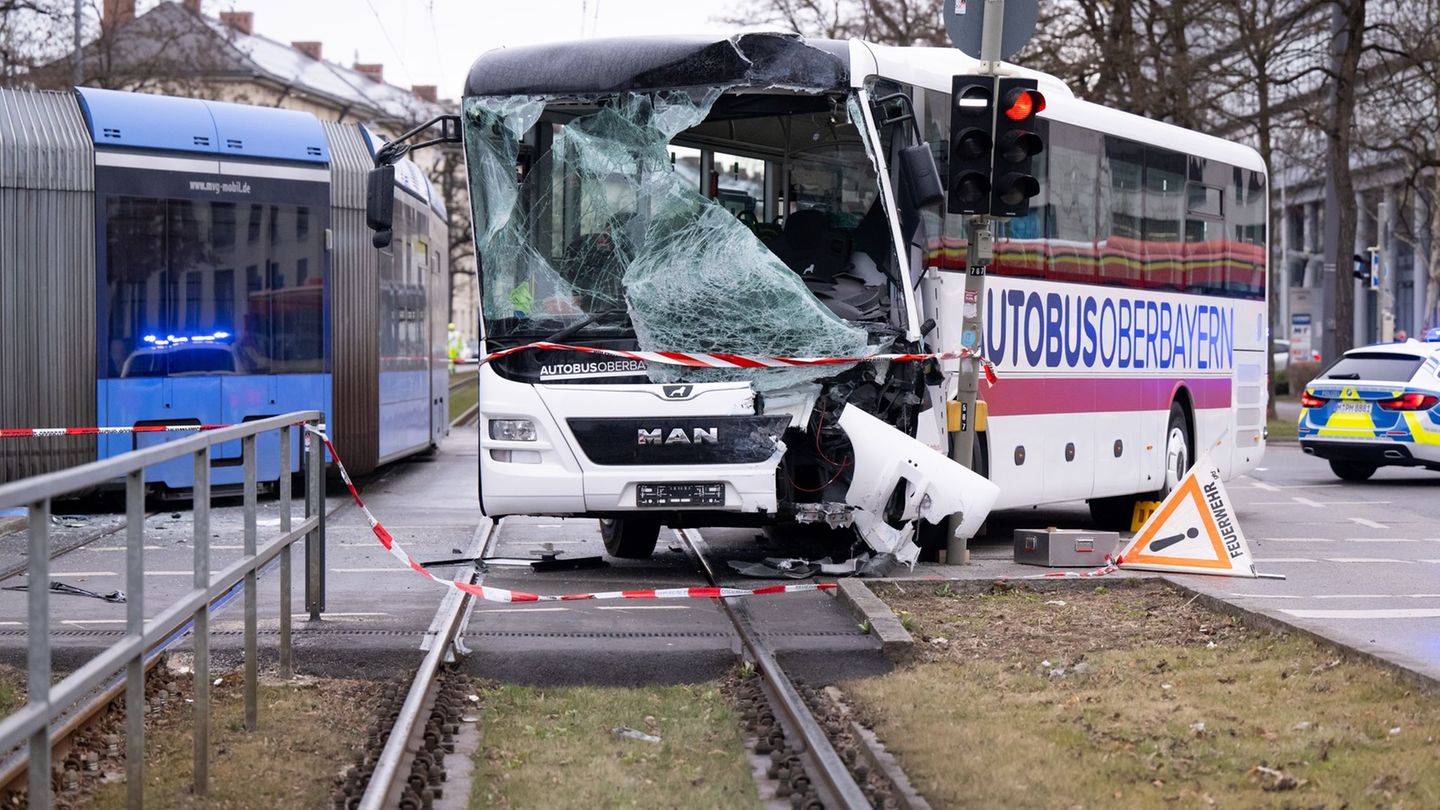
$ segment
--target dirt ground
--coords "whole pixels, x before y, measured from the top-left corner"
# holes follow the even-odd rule
[[[882,586],[876,590],[911,627],[919,649],[916,661],[882,677],[842,684],[847,699],[895,752],[912,781],[935,807],[1083,808],[1258,807],[1293,808],[1440,808],[1440,695],[1418,691],[1385,668],[1353,660],[1304,638],[1248,630],[1229,617],[1213,613],[1158,581],[1122,586],[1037,592],[1009,587],[982,595],[955,596],[945,585]]]
[[[191,794],[193,692],[187,677],[177,676],[171,681],[178,689],[147,722],[145,808],[220,808],[238,810],[281,808],[321,808],[331,806],[335,777],[343,772],[363,743],[367,725],[372,718],[379,684],[370,681],[302,678],[287,682],[262,678],[258,694],[258,732],[244,731],[244,709],[240,673],[224,673],[212,690],[210,794],[202,798]],[[125,807],[124,760],[117,756],[101,761],[99,778],[59,796],[58,806],[117,809]],[[123,736],[123,719],[107,730]]]
[[[477,758],[471,808],[758,808],[758,797],[736,718],[723,697],[718,683],[707,684],[634,688],[575,687],[547,689],[507,685],[482,688],[482,748]],[[640,734],[659,739],[635,739]]]

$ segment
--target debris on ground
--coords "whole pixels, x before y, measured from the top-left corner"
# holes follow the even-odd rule
[[[659,743],[662,741],[660,737],[629,727],[617,727],[611,729],[611,733],[618,737],[650,743]]]

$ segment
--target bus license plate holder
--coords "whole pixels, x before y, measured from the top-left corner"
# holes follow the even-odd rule
[[[636,485],[636,506],[641,507],[668,507],[723,506],[725,502],[725,484],[720,482],[694,482],[684,483],[662,482],[643,482]]]
[[[1367,415],[1371,413],[1371,402],[1360,400],[1342,400],[1337,403],[1335,413],[1358,414],[1362,414]]]

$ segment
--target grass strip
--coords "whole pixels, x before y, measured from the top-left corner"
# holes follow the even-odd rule
[[[478,385],[476,381],[477,375],[474,371],[452,374],[449,381],[452,385],[464,378],[468,383],[453,389],[449,393],[449,418],[452,422],[476,404],[478,397]]]
[[[178,702],[147,727],[144,807],[149,808],[222,808],[226,810],[329,807],[335,780],[363,744],[377,689],[372,682],[333,679],[261,684],[258,693],[258,731],[244,731],[243,696],[238,676],[228,674],[212,692],[210,790],[208,797],[192,796],[192,705]],[[89,806],[105,810],[125,808],[126,789],[122,779],[99,785]],[[112,764],[123,777],[123,761]]]
[[[1440,702],[1378,666],[1348,659],[1307,639],[1253,630],[1198,606],[1158,582],[1129,587],[957,596],[934,585],[881,592],[892,608],[910,612],[921,650],[915,663],[885,676],[844,684],[846,695],[898,756],[908,775],[935,807],[1086,808],[1255,807],[1440,807]]]
[[[482,749],[476,759],[476,779],[470,805],[474,808],[627,808],[675,807],[718,808],[758,807],[758,798],[736,717],[725,702],[716,683],[636,688],[573,687],[541,688],[506,685],[484,690]],[[627,728],[660,738],[655,742],[618,735],[613,730]]]

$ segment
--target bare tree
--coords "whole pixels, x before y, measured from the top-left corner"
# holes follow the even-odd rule
[[[1440,323],[1437,301],[1440,297],[1440,225],[1440,131],[1435,117],[1440,108],[1440,7],[1425,0],[1394,0],[1390,12],[1369,31],[1379,63],[1370,72],[1368,91],[1360,102],[1362,119],[1370,123],[1358,133],[1358,142],[1364,149],[1368,163],[1379,165],[1398,160],[1402,169],[1401,210],[1421,210],[1427,213],[1422,223],[1415,217],[1398,217],[1394,234],[1411,245],[1427,259],[1424,267],[1416,266],[1415,273],[1425,272],[1429,279],[1422,323],[1416,323],[1417,329]]]
[[[774,26],[798,32],[807,36],[835,39],[857,37],[878,43],[896,45],[944,45],[948,43],[942,16],[943,0],[749,0],[749,4],[736,15],[726,19],[728,23],[751,26]]]

